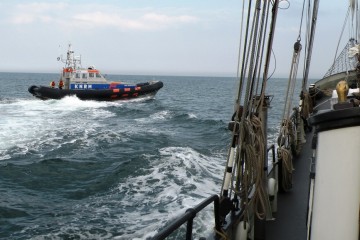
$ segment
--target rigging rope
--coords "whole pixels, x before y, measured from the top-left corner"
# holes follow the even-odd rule
[[[280,129],[278,140],[278,159],[281,164],[280,174],[282,177],[281,182],[282,186],[281,186],[284,191],[288,191],[292,185],[291,181],[292,179],[292,152],[297,154],[300,152],[301,146],[302,141],[298,140],[303,138],[301,128],[302,124],[301,123],[302,120],[299,115],[299,112],[295,109],[290,117],[291,109],[293,102],[294,92],[296,84],[297,74],[299,65],[300,55],[302,49],[301,40],[301,36],[302,24],[304,16],[305,2],[307,0],[304,0],[299,29],[299,33],[296,41],[293,48],[293,54],[291,66],[285,100],[285,104],[283,112],[283,120]]]
[[[292,187],[292,174],[293,170],[292,157],[290,150],[284,147],[280,147],[279,149],[278,147],[278,158],[282,160],[282,172],[288,174],[282,174],[282,179],[281,183],[282,185],[282,189],[285,191],[289,191]]]
[[[310,67],[311,58],[313,45],[313,40],[314,42],[316,24],[318,11],[319,5],[319,0],[314,0],[314,2],[312,14],[310,14],[310,3],[309,3],[308,13],[309,11],[308,18],[309,25],[311,21],[311,25],[308,26],[308,29],[310,29],[310,34],[309,32],[307,40],[306,45],[304,74],[302,86],[302,91],[305,92],[307,91],[307,84]]]
[[[288,191],[292,186],[291,182],[292,178],[292,158],[293,154],[299,154],[303,143],[307,140],[305,140],[304,124],[306,124],[307,119],[312,111],[312,100],[306,89],[310,65],[311,56],[315,31],[319,0],[314,1],[312,13],[311,12],[311,7],[310,0],[308,2],[307,8],[305,52],[302,88],[300,99],[299,109],[293,109],[292,117],[290,119],[291,106],[293,102],[293,98],[296,80],[297,72],[299,64],[300,54],[302,46],[300,42],[301,38],[301,31],[305,5],[305,0],[304,0],[298,38],[294,45],[294,49],[288,85],[285,101],[285,105],[283,113],[283,121],[280,130],[278,141],[278,159],[282,166],[281,170],[282,182],[282,189]]]
[[[251,120],[251,126],[252,124],[255,139],[254,140],[254,144],[255,156],[252,158],[257,160],[254,163],[254,169],[255,181],[254,179],[255,189],[254,196],[252,199],[254,203],[256,216],[260,219],[264,219],[266,216],[266,210],[267,192],[263,184],[263,179],[266,179],[266,173],[264,170],[264,166],[263,159],[265,155],[265,138],[263,134],[264,132],[262,128],[262,124],[259,118],[253,116]]]
[[[245,222],[249,212],[249,207],[253,207],[257,217],[263,219],[266,215],[266,206],[269,206],[266,187],[263,180],[267,177],[264,168],[267,158],[265,130],[263,128],[265,119],[260,119],[262,108],[265,96],[265,89],[270,59],[278,6],[279,6],[279,0],[270,1],[266,0],[256,0],[253,8],[252,0],[249,0],[247,4],[247,19],[241,29],[246,31],[240,33],[241,38],[240,43],[237,76],[239,82],[237,99],[235,105],[235,113],[233,117],[234,123],[232,131],[232,141],[229,149],[226,168],[224,172],[223,185],[222,184],[221,194],[223,198],[233,198],[233,204],[239,197],[241,206],[244,210],[244,214]],[[260,78],[262,66],[264,66],[262,85],[260,83]],[[250,192],[252,192],[252,197],[249,199]],[[258,88],[261,85],[260,93]],[[270,35],[266,35],[268,30]],[[267,20],[271,17],[271,21]],[[243,18],[241,22],[243,25]]]

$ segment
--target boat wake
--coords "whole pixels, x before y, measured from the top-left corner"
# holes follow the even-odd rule
[[[73,150],[94,147],[102,142],[114,142],[120,140],[122,134],[130,128],[120,131],[111,131],[112,126],[106,129],[107,124],[106,120],[118,117],[121,111],[132,111],[133,106],[127,105],[127,102],[111,102],[83,101],[74,96],[69,96],[59,100],[50,100],[46,101],[38,100],[17,99],[10,101],[6,100],[0,102],[0,108],[4,116],[1,121],[0,142],[0,160],[10,159],[12,155],[20,156],[33,155],[43,156],[45,154],[50,154],[57,150],[61,151],[69,147]],[[146,100],[130,100],[135,101],[139,104]]]
[[[60,159],[51,159],[27,165],[26,169],[30,174],[24,176],[18,183],[26,188],[31,187],[30,183],[37,184],[37,191],[46,192],[64,187],[67,191],[56,193],[58,200],[44,198],[36,195],[32,196],[33,208],[22,214],[29,215],[37,214],[39,218],[22,230],[23,235],[48,238],[60,238],[145,239],[152,236],[168,221],[174,218],[188,208],[199,202],[208,195],[217,193],[218,189],[217,184],[221,181],[220,177],[222,173],[221,168],[223,158],[222,154],[206,156],[188,147],[166,147],[158,150],[155,154],[141,154],[137,163],[129,162],[107,164],[103,162],[93,163],[88,160],[84,162],[65,161]],[[201,235],[206,233],[205,229],[211,229],[212,221],[211,210],[199,215],[194,227],[195,232]],[[13,174],[18,175],[24,171],[21,167],[10,163],[7,170]],[[39,225],[49,214],[54,216],[48,225]],[[87,172],[78,176],[73,174],[79,167]],[[55,181],[44,181],[50,174]],[[128,172],[132,167],[134,171]],[[42,214],[34,213],[41,211]],[[80,204],[79,199],[83,199]],[[87,186],[84,182],[88,182]]]
[[[174,218],[197,202],[209,195],[218,192],[217,184],[221,181],[220,177],[222,173],[220,169],[222,156],[218,155],[206,156],[188,147],[167,147],[159,150],[158,154],[152,155],[144,155],[144,160],[151,166],[145,169],[141,168],[136,171],[117,187],[113,192],[122,196],[122,204],[118,207],[123,210],[123,214],[130,215],[131,219],[124,218],[121,225],[125,227],[130,233],[133,229],[134,233],[127,237],[134,239],[137,237],[144,239],[152,235],[170,219]],[[207,216],[200,216],[199,220],[195,228],[200,232],[203,231],[199,228],[212,223]],[[135,227],[132,219],[142,219]],[[155,207],[158,211],[152,211],[149,206]],[[142,229],[141,233],[134,229]],[[152,220],[159,219],[156,223]]]
[[[166,223],[208,196],[220,192],[218,186],[223,174],[223,167],[226,154],[224,150],[229,133],[226,128],[227,124],[223,119],[232,114],[229,110],[219,107],[228,96],[218,95],[202,90],[209,85],[227,86],[228,81],[220,79],[212,82],[194,81],[202,86],[200,92],[193,95],[200,96],[188,102],[174,97],[181,96],[181,92],[164,91],[154,99],[148,98],[119,101],[84,101],[72,96],[65,97],[59,100],[37,100],[28,95],[25,88],[22,95],[0,101],[0,151],[1,201],[0,216],[10,216],[4,220],[5,231],[0,232],[0,238],[77,239],[145,239],[152,236]],[[199,235],[204,236],[213,223],[211,210],[198,215],[194,228]],[[183,82],[175,78],[171,85],[177,91],[182,89]],[[42,80],[47,84],[47,76]],[[184,78],[191,82],[193,78]],[[37,84],[44,84],[39,80]]]

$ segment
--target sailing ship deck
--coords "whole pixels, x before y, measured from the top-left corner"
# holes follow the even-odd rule
[[[307,228],[306,224],[307,219],[308,199],[310,180],[310,166],[312,154],[312,141],[314,132],[314,128],[306,134],[306,142],[303,146],[303,148],[299,156],[295,157],[293,160],[294,169],[293,176],[293,187],[291,191],[284,193],[278,193],[278,210],[274,215],[275,220],[266,222],[266,240],[304,240],[307,236]],[[324,101],[317,105],[316,110],[330,109],[330,103],[329,99],[325,99]]]
[[[306,224],[308,201],[309,179],[310,160],[312,155],[311,144],[313,133],[309,133],[306,137],[306,141],[303,152],[297,157],[293,159],[294,168],[293,177],[293,186],[292,190],[286,193],[278,193],[278,211],[274,214],[275,220],[266,222],[266,239],[273,240],[302,240],[306,239]]]

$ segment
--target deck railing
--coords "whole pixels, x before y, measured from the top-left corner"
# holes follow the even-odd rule
[[[215,228],[217,232],[222,232],[221,229],[220,217],[219,213],[220,207],[220,200],[218,195],[212,195],[196,206],[192,208],[187,209],[183,215],[174,220],[168,225],[163,229],[156,234],[151,240],[162,240],[168,237],[175,231],[181,227],[185,223],[187,223],[186,232],[186,240],[192,240],[193,221],[197,214],[198,213],[213,202],[214,202],[214,210]],[[267,150],[267,152],[272,151],[272,161],[275,165],[275,146],[273,143]],[[273,168],[269,173],[273,171]]]
[[[215,229],[220,232],[221,230],[220,220],[219,213],[219,196],[217,195],[212,195],[196,206],[197,207],[187,209],[185,213],[183,215],[176,219],[163,229],[155,235],[152,239],[155,240],[161,240],[166,238],[176,230],[182,225],[187,222],[186,235],[186,240],[192,240],[193,220],[197,214],[199,212],[207,206],[214,202],[214,209],[215,225]]]

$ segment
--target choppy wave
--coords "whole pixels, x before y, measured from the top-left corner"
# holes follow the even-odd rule
[[[147,156],[150,166],[145,169],[140,169],[119,185],[115,192],[123,196],[122,202],[126,203],[120,206],[124,211],[137,219],[143,219],[135,227],[131,220],[124,219],[122,223],[129,230],[134,229],[134,234],[129,236],[129,239],[140,237],[149,232],[155,232],[165,224],[168,220],[173,218],[186,209],[193,206],[198,203],[204,198],[219,190],[217,184],[222,174],[220,168],[222,161],[216,158],[203,155],[190,148],[168,147],[159,150],[159,155],[151,156]],[[211,177],[210,179],[204,178],[204,176]],[[150,206],[157,211],[149,209]],[[159,219],[156,223],[152,220]],[[135,231],[140,228],[142,231]]]
[[[212,194],[218,194],[225,165],[227,149],[230,142],[230,133],[227,129],[227,123],[232,114],[232,104],[233,82],[228,78],[159,77],[164,83],[164,88],[159,91],[155,98],[128,101],[110,102],[82,101],[74,97],[67,97],[61,100],[35,100],[27,91],[30,79],[24,74],[13,74],[10,79],[8,74],[0,74],[0,79],[5,87],[1,89],[0,109],[1,115],[0,124],[0,219],[1,229],[0,238],[13,239],[145,239],[151,237],[166,224],[188,208],[193,207]],[[200,214],[196,219],[195,224],[196,237],[206,236],[207,231],[211,231],[213,222],[211,211]],[[48,74],[33,74],[31,84],[48,84]],[[278,130],[275,121],[270,119],[268,131],[271,137],[275,137]],[[16,86],[24,85],[23,89],[12,90],[16,81]],[[184,86],[192,86],[192,91],[184,91]],[[134,79],[142,80],[145,76],[133,76]],[[180,233],[175,239],[182,239]]]
[[[1,120],[0,145],[0,160],[7,159],[13,154],[20,155],[25,155],[31,152],[37,152],[42,155],[42,152],[50,152],[59,149],[66,145],[75,143],[90,146],[92,146],[91,138],[102,126],[99,120],[103,121],[105,119],[114,117],[116,114],[106,109],[110,106],[122,107],[120,103],[106,103],[91,101],[82,101],[74,97],[68,97],[61,100],[51,100],[47,101],[33,100],[21,100],[0,105],[1,110],[6,117]]]

